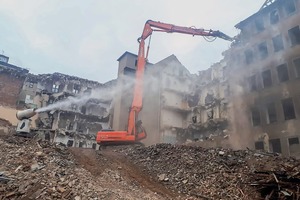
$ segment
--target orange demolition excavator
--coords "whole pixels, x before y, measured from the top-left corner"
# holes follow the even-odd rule
[[[207,30],[203,29],[199,29],[192,27],[183,27],[177,26],[170,24],[148,20],[145,24],[143,31],[142,36],[138,38],[139,46],[137,65],[136,71],[136,75],[132,105],[129,113],[127,130],[125,131],[103,130],[98,132],[96,140],[98,144],[103,145],[114,144],[135,143],[139,142],[146,137],[146,131],[142,126],[142,122],[138,119],[138,115],[142,108],[143,88],[143,81],[145,65],[147,60],[149,49],[149,45],[145,55],[145,40],[155,31],[170,33],[177,33],[188,34],[194,36],[203,36],[207,39],[221,38],[225,40],[232,41],[232,38],[219,31]]]

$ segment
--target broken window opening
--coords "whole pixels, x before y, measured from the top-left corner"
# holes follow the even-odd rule
[[[296,117],[295,113],[294,106],[292,98],[290,98],[282,100],[282,104],[285,120],[295,119]]]
[[[267,104],[267,117],[266,115],[267,119],[267,124],[269,124],[273,123],[277,121],[277,116],[275,104],[274,102],[272,103]]]
[[[297,137],[293,137],[295,138],[289,138],[288,141],[290,146],[293,145],[299,145],[299,138]]]
[[[45,139],[46,141],[50,141],[50,134],[51,133],[47,132],[45,134]]]
[[[281,35],[278,35],[272,38],[274,50],[274,52],[277,52],[284,49],[284,47],[282,37]]]
[[[215,99],[213,94],[207,93],[206,97],[205,98],[205,105],[208,105],[213,103]]]
[[[197,123],[197,116],[193,116],[192,118],[192,122],[195,123]]]
[[[289,15],[293,14],[296,10],[296,9],[295,5],[294,0],[286,0],[284,6],[286,14]]]
[[[258,150],[264,150],[264,145],[262,141],[258,141],[256,142],[255,143],[255,149]]]
[[[69,147],[73,147],[74,141],[72,140],[68,140],[67,145]]]
[[[260,32],[264,30],[265,29],[264,26],[264,22],[262,17],[255,19],[255,25],[258,32]]]
[[[52,91],[54,93],[58,93],[59,91],[59,85],[57,84],[53,84]]]
[[[271,145],[269,146],[273,149],[270,150],[275,153],[281,153],[282,152],[281,149],[281,144],[280,139],[271,139],[270,142]]]
[[[300,44],[300,31],[299,26],[295,26],[297,27],[294,27],[288,30],[288,33],[291,41],[291,45],[293,46],[299,44]]]
[[[262,73],[263,84],[264,88],[266,88],[272,86],[272,81],[271,70],[267,70],[263,72]]]
[[[252,108],[251,112],[252,116],[252,124],[253,126],[257,126],[260,125],[261,121],[260,116],[260,112],[258,108]]]
[[[283,65],[277,66],[277,70],[278,78],[280,82],[284,82],[289,80],[289,78],[287,66],[286,64],[281,64]]]
[[[293,61],[296,73],[296,77],[299,78],[300,76],[300,58],[296,59]]]
[[[279,14],[277,9],[270,12],[270,24],[273,24],[271,25],[278,23],[279,19]]]
[[[78,94],[80,91],[80,85],[75,84],[73,87],[73,92],[74,94]]]
[[[125,67],[123,73],[125,75],[129,76],[130,77],[134,77],[135,75],[135,71],[136,73],[135,69],[133,69],[129,67]]]
[[[83,142],[79,142],[79,147],[83,147]]]
[[[249,88],[251,92],[254,91],[258,90],[257,89],[256,76],[257,75],[254,75],[250,77],[248,81],[249,85]]]
[[[258,48],[261,60],[262,59],[263,59],[267,57],[268,55],[268,51],[267,44],[268,43],[264,42],[260,44],[259,43]]]
[[[214,119],[214,111],[211,107],[211,109],[208,109],[207,112],[207,116],[208,120]]]
[[[246,50],[245,52],[246,64],[251,64],[252,63],[254,59],[253,52],[250,50]]]

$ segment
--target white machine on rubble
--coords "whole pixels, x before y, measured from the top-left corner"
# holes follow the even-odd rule
[[[21,120],[18,122],[16,130],[16,135],[26,137],[31,137],[33,136],[30,130],[31,124],[31,119],[29,119],[35,115],[36,115],[35,109],[26,109],[28,110],[18,111],[17,111],[16,115],[17,119]]]

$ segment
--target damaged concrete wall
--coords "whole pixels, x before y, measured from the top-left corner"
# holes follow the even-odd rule
[[[192,109],[188,116],[188,127],[186,130],[182,130],[180,137],[183,142],[188,139],[191,140],[204,140],[213,136],[217,136],[224,135],[227,130],[228,126],[227,97],[228,84],[225,76],[224,75],[224,71],[226,67],[226,62],[223,60],[213,65],[207,70],[200,71],[198,76],[195,77],[194,81],[195,85],[193,91],[194,95],[188,97],[188,101]]]

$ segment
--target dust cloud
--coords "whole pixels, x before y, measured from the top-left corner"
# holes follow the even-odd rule
[[[71,96],[65,99],[61,100],[58,101],[45,107],[39,108],[36,111],[37,113],[50,111],[55,110],[68,110],[73,105],[75,105],[79,107],[83,106],[91,99],[96,99],[99,101],[98,105],[105,107],[107,107],[107,103],[113,100],[116,95],[121,92],[120,88],[116,86],[111,86],[113,87],[108,87],[98,88],[93,90],[89,93],[81,94],[79,96],[75,96],[75,97]],[[125,90],[133,87],[134,82],[133,78],[129,77],[126,77],[123,85],[122,86],[122,90]],[[111,107],[113,103],[111,103],[110,107],[111,109]]]

